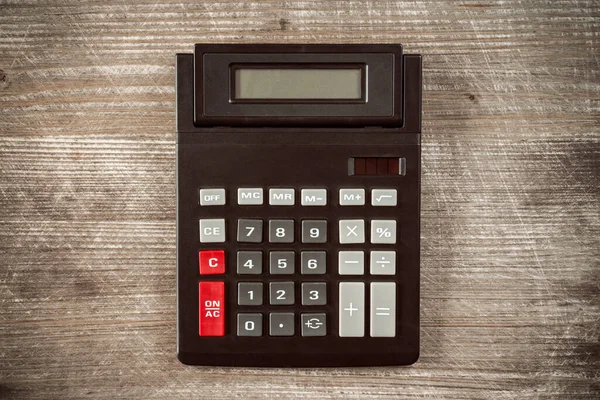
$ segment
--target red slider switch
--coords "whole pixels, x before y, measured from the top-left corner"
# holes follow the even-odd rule
[[[225,332],[225,322],[224,291],[224,282],[220,281],[213,281],[209,282],[199,282],[199,336],[224,336]]]
[[[199,267],[200,275],[225,274],[225,250],[203,250],[199,252]]]

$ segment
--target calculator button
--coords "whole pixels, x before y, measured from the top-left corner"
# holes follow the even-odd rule
[[[199,223],[200,235],[200,243],[224,243],[226,238],[225,233],[225,219],[200,219]]]
[[[301,189],[301,206],[325,206],[327,203],[327,189]]]
[[[270,313],[269,318],[269,336],[294,336],[294,313]]]
[[[339,285],[339,337],[364,337],[365,314],[364,309],[365,284],[361,282],[341,282]]]
[[[269,241],[272,243],[294,243],[294,220],[269,220]]]
[[[371,192],[371,202],[372,206],[397,206],[397,189],[373,189]]]
[[[326,326],[326,314],[322,313],[302,313],[301,316],[301,333],[303,337],[313,337],[326,336],[327,329]]]
[[[326,293],[327,286],[325,282],[306,282],[301,284],[302,300],[302,305],[310,306],[315,305],[323,305],[327,304],[327,291]]]
[[[224,306],[224,282],[217,281],[211,282],[199,282],[199,336],[224,336],[225,329]]]
[[[263,221],[259,219],[239,219],[238,224],[237,241],[241,243],[261,243],[263,236]]]
[[[396,284],[393,282],[372,282],[370,289],[370,337],[394,337],[396,334]]]
[[[372,220],[371,223],[371,243],[376,244],[396,244],[396,220]]]
[[[237,336],[246,336],[257,337],[262,336],[262,322],[263,316],[259,313],[238,313],[237,318]]]
[[[371,275],[394,275],[396,272],[396,251],[371,251],[370,256],[370,271]]]
[[[238,205],[263,205],[263,188],[238,188]]]
[[[238,285],[238,305],[259,306],[263,304],[263,282],[239,282]]]
[[[364,251],[340,251],[338,255],[338,273],[341,275],[364,275]]]
[[[327,220],[302,220],[302,243],[327,243]]]
[[[320,275],[326,273],[326,259],[327,259],[325,251],[301,251],[301,273],[307,275]]]
[[[269,190],[269,204],[276,206],[291,206],[295,204],[295,189],[291,188],[273,188]]]
[[[295,271],[295,255],[293,251],[270,251],[270,274],[293,274]]]
[[[364,220],[358,219],[352,220],[339,220],[339,240],[340,244],[365,243],[365,229]]]
[[[339,204],[342,206],[361,206],[365,204],[365,189],[359,188],[345,188],[339,190]]]
[[[270,300],[270,305],[290,305],[294,304],[295,300],[294,293],[294,282],[272,282],[269,284]]]
[[[199,273],[202,275],[221,274],[225,274],[225,254],[224,250],[203,250],[199,252]]]
[[[241,275],[257,275],[262,273],[262,251],[237,251],[237,273]]]
[[[200,189],[199,196],[200,194],[200,205],[204,206],[225,205],[226,202],[225,197],[225,189],[221,188],[216,188],[214,189]]]

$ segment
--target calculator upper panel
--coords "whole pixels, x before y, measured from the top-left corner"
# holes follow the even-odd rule
[[[319,126],[402,126],[402,45],[254,45],[250,53],[248,45],[196,45],[194,55],[194,123],[198,126]],[[278,78],[286,93],[273,93],[271,83]],[[305,84],[293,85],[293,81],[301,81]],[[247,96],[238,88],[246,88]]]

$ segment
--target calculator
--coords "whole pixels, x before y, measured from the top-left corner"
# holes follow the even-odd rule
[[[405,365],[414,363],[419,357],[420,147],[421,118],[421,55],[404,54],[400,44],[196,44],[193,54],[176,54],[177,193],[177,357],[184,364],[215,366],[306,367]]]

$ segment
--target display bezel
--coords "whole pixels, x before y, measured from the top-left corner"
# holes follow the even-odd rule
[[[370,126],[403,127],[403,75],[402,46],[395,44],[327,45],[271,44],[248,45],[238,44],[197,44],[194,53],[194,126],[204,126],[275,127],[279,126],[318,127],[361,127]],[[274,64],[285,63],[366,64],[367,95],[366,102],[349,102],[345,100],[325,103],[318,101],[296,103],[280,102],[245,102],[231,101],[230,64],[255,63]]]

